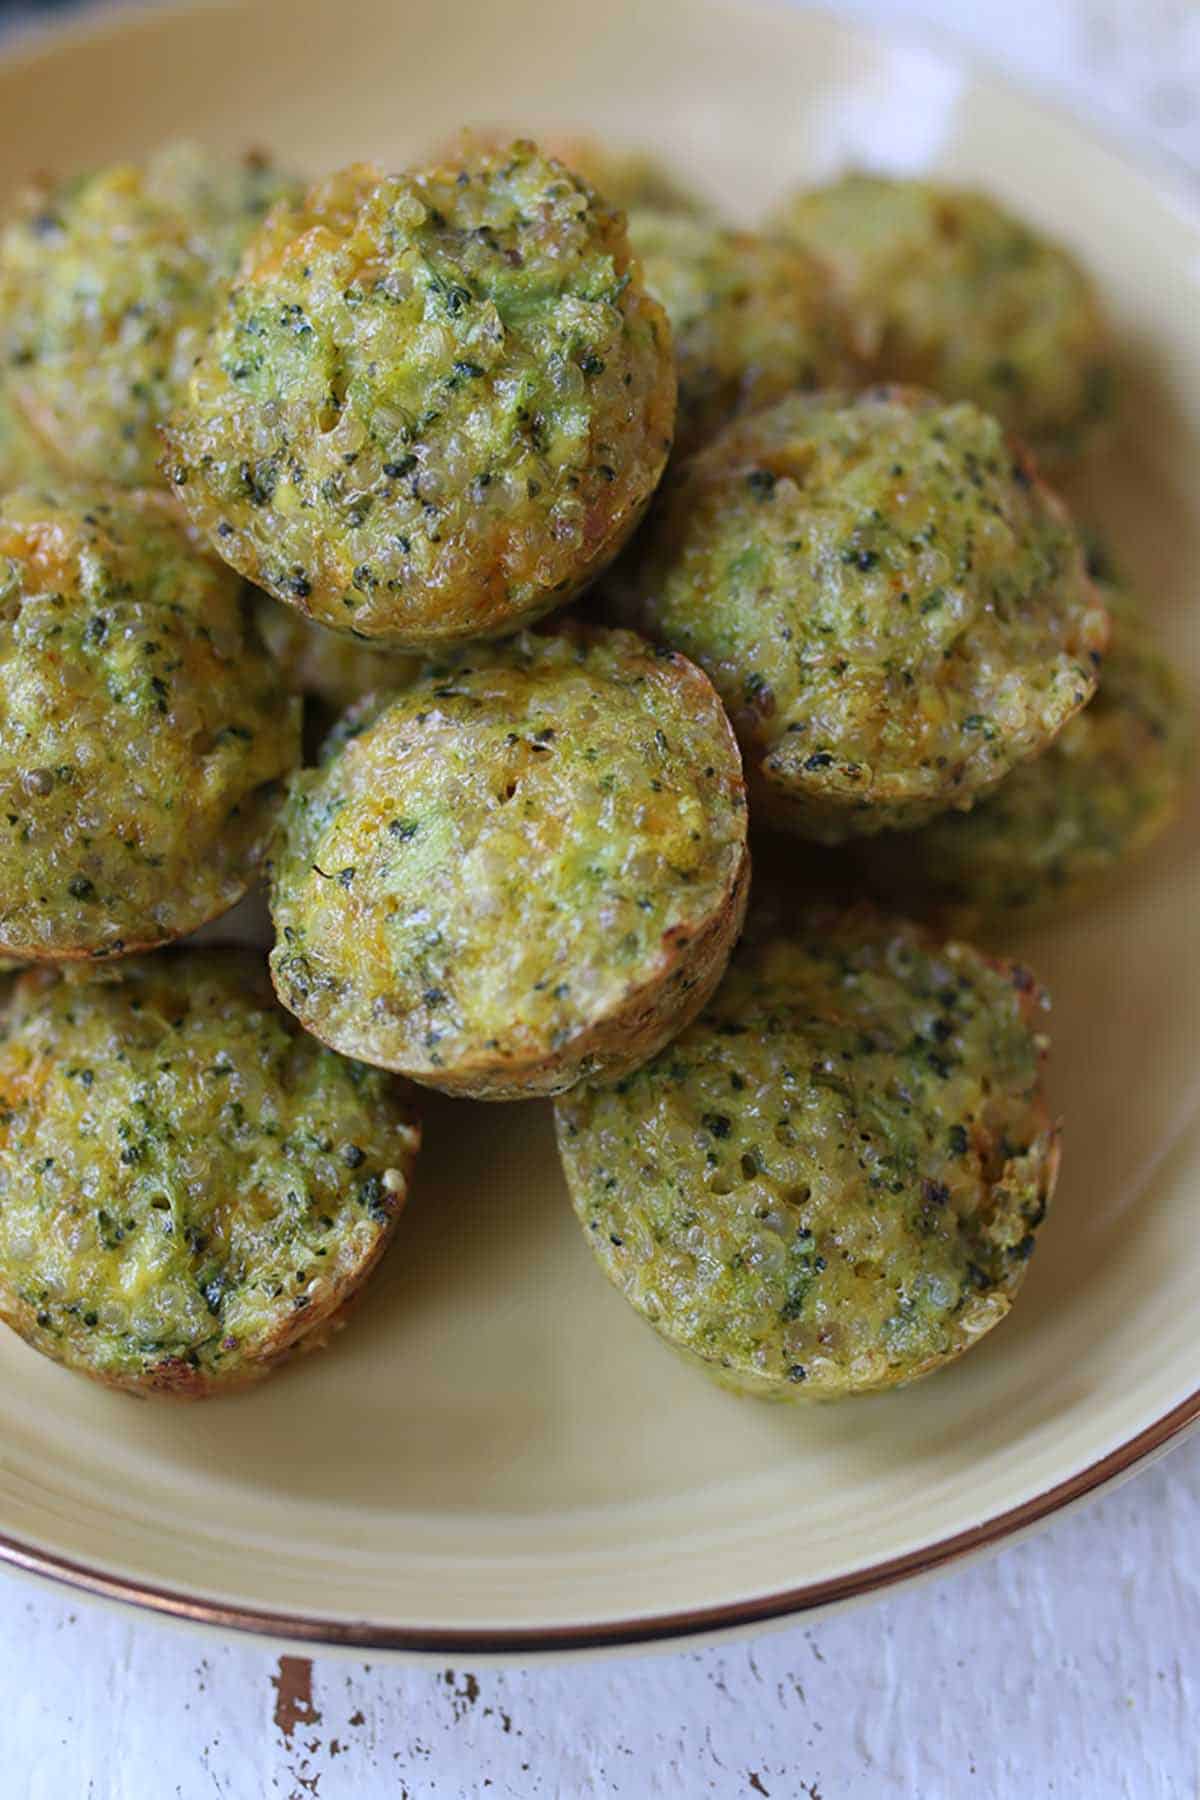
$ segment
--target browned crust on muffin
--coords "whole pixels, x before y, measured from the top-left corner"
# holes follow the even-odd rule
[[[721,902],[696,930],[677,928],[664,934],[657,974],[626,992],[617,1008],[575,1036],[569,1044],[545,1055],[522,1058],[481,1056],[454,1069],[396,1068],[411,1079],[455,1097],[500,1101],[550,1097],[584,1080],[614,1081],[650,1059],[699,1014],[718,985],[743,926],[750,890],[750,854],[746,848]]]
[[[248,1352],[232,1371],[214,1376],[179,1357],[166,1357],[138,1375],[121,1376],[73,1362],[68,1370],[113,1390],[142,1398],[152,1396],[187,1401],[215,1398],[254,1386],[292,1358],[326,1348],[347,1321],[368,1280],[392,1240],[408,1197],[411,1166],[420,1148],[421,1124],[414,1110],[408,1119],[413,1139],[405,1170],[404,1193],[390,1196],[390,1219],[374,1236],[366,1252],[349,1267],[340,1267],[316,1303],[282,1322],[268,1338]],[[30,1347],[66,1368],[38,1324],[35,1306],[8,1295],[0,1284],[0,1319],[20,1336]]]
[[[744,925],[750,890],[751,858],[746,838],[718,902],[698,921],[665,932],[652,976],[626,989],[618,1003],[552,1051],[536,1048],[506,1056],[488,1050],[453,1066],[417,1060],[408,1054],[384,1058],[323,1032],[320,1021],[300,1014],[305,1030],[328,1047],[451,1096],[491,1101],[550,1097],[584,1080],[615,1080],[649,1060],[699,1014],[719,983]],[[745,819],[745,782],[737,739],[721,702],[704,671],[679,651],[655,657],[660,668],[669,664],[686,705],[691,689],[696,709],[710,714],[724,738],[730,765],[728,798]],[[587,644],[611,635],[611,629],[573,618],[535,629],[538,636],[567,637]],[[348,710],[345,720],[369,714],[376,700],[369,694]],[[290,1000],[272,965],[271,972],[279,1001],[291,1011]]]
[[[270,826],[264,823],[257,855],[246,864],[244,879],[231,897],[203,915],[163,934],[144,940],[119,940],[119,947],[108,947],[103,944],[52,949],[44,945],[16,944],[0,935],[0,958],[10,958],[24,964],[54,966],[65,963],[90,962],[100,963],[168,948],[224,916],[243,901],[260,882]],[[274,782],[266,785],[282,792],[283,784]]]

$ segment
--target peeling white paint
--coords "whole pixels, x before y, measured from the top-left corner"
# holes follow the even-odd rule
[[[3,1793],[28,1800],[94,1795],[99,1800],[463,1800],[685,1800],[764,1795],[770,1800],[1012,1800],[1193,1800],[1197,1793],[1200,1654],[1200,1441],[1193,1441],[1141,1477],[990,1561],[824,1621],[721,1649],[506,1671],[452,1664],[435,1669],[280,1656],[231,1639],[228,1644],[0,1579]]]

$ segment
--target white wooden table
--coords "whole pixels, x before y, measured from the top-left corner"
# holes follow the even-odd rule
[[[837,1617],[724,1649],[520,1670],[410,1669],[331,1659],[280,1658],[249,1643],[201,1637],[6,1576],[0,1578],[0,1800],[200,1800],[308,1800],[474,1800],[474,1796],[655,1797],[766,1795],[775,1800],[960,1800],[1195,1800],[1200,1793],[1200,1441],[1194,1440],[1152,1470],[991,1560]],[[1200,7],[1182,0],[862,0],[845,10],[882,20],[955,29],[997,63],[1113,117],[1132,135],[1184,157],[1200,176]]]

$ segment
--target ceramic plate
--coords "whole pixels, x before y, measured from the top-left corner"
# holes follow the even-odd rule
[[[387,1262],[339,1345],[239,1399],[188,1408],[111,1396],[56,1369],[6,1334],[0,1342],[0,1536],[12,1562],[172,1613],[292,1639],[396,1649],[522,1653],[714,1632],[842,1600],[990,1543],[1134,1464],[1200,1412],[1194,1305],[1200,1286],[1200,971],[1193,946],[1200,907],[1200,826],[1195,809],[1107,904],[1019,946],[1054,990],[1052,1100],[1067,1120],[1063,1184],[1014,1316],[958,1366],[907,1392],[827,1409],[774,1409],[722,1395],[668,1354],[597,1273],[565,1199],[547,1108],[432,1102],[417,1190]],[[820,15],[737,0],[478,5],[469,0],[264,0],[119,15],[17,47],[0,70],[0,178],[106,160],[182,132],[231,148],[262,143],[313,172],[359,157],[400,165],[465,120],[592,128],[617,140],[656,147],[735,216],[751,220],[789,184],[852,160],[982,182],[1077,248],[1103,282],[1127,349],[1124,439],[1082,495],[1136,575],[1176,656],[1194,674],[1200,666],[1200,224],[1179,197],[1068,120],[935,52],[895,46]]]

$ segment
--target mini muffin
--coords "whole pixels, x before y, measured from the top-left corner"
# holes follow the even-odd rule
[[[303,1033],[274,1001],[262,960],[249,952],[191,950],[68,974],[43,969],[23,976],[0,1023],[0,1316],[35,1348],[80,1373],[127,1391],[206,1397],[262,1378],[290,1351],[323,1344],[385,1248],[406,1198],[420,1133],[403,1092],[392,1079],[332,1054]]]
[[[96,487],[18,488],[0,502],[0,953],[34,960],[113,955],[168,942],[233,906],[255,878],[286,776],[299,757],[299,704],[287,697],[277,668],[247,621],[239,580],[195,551],[159,497]]]
[[[296,186],[260,157],[228,160],[186,143],[161,148],[142,163],[119,164],[61,182],[35,184],[24,193],[0,240],[0,346],[20,405],[64,467],[77,475],[132,485],[159,482],[159,425],[175,402],[214,307],[217,285],[233,273],[245,241],[275,200]]]
[[[658,211],[700,214],[706,210],[705,203],[685,186],[663,162],[644,151],[604,144],[586,133],[550,131],[538,135],[543,150],[595,189],[607,205],[629,213],[636,208],[652,208]],[[434,154],[434,162],[458,162],[483,153],[503,153],[518,134],[511,129],[473,126],[460,132]]]
[[[826,187],[799,192],[784,204],[773,222],[782,237],[829,263],[855,330],[858,351],[874,378],[923,384],[949,398],[970,400],[994,414],[1047,463],[1073,460],[1092,440],[1112,409],[1114,382],[1112,345],[1093,282],[1064,248],[1044,238],[983,193],[936,184],[852,173]]]
[[[824,841],[921,824],[950,807],[967,807],[1019,762],[1042,751],[1093,693],[1108,620],[1085,571],[1082,546],[1066,514],[993,419],[968,403],[948,404],[910,390],[873,390],[859,396],[797,394],[732,426],[677,471],[645,542],[613,588],[624,619],[701,664],[725,700],[743,748],[757,818]]]
[[[329,626],[410,648],[506,633],[569,599],[616,554],[636,524],[663,470],[674,426],[675,384],[667,320],[640,284],[621,219],[577,179],[526,142],[464,164],[397,177],[356,165],[314,188],[301,205],[277,209],[253,243],[169,428],[169,474],[185,506],[225,560],[275,595]]]
[[[990,797],[967,814],[945,814],[918,834],[885,834],[863,846],[861,863],[872,887],[883,897],[935,914],[948,928],[965,935],[992,934],[1043,918],[1092,895],[1161,834],[1177,815],[1189,776],[1193,746],[1191,709],[1179,677],[1160,650],[1151,627],[1133,594],[1092,558],[1098,583],[1112,621],[1112,637],[1097,696],[1064,730],[1044,756],[1013,771]]]
[[[421,659],[334,632],[264,594],[255,595],[254,619],[262,640],[276,660],[291,691],[319,703],[319,708],[339,713],[371,691],[385,685],[396,688],[406,685],[421,670]]]
[[[629,216],[630,242],[642,262],[647,287],[666,309],[674,337],[679,388],[676,452],[683,455],[707,439],[736,414],[765,406],[796,388],[830,387],[850,378],[851,364],[842,312],[832,294],[828,272],[815,258],[785,244],[724,228],[705,219],[677,212],[638,210]]]
[[[524,634],[493,648],[478,646],[435,665],[402,695],[366,702],[335,735],[323,766],[296,778],[273,856],[271,906],[278,939],[270,962],[277,992],[307,1028],[335,1048],[449,1092],[497,1100],[561,1091],[586,1075],[617,1075],[651,1056],[700,1008],[719,978],[741,925],[748,882],[745,800],[736,746],[716,694],[698,669],[625,633],[578,629],[551,636]]]
[[[1042,997],[1028,971],[989,961],[961,944],[940,945],[911,926],[859,911],[807,914],[788,936],[753,933],[702,1016],[653,1061],[613,1086],[582,1086],[555,1103],[559,1146],[574,1208],[605,1274],[662,1337],[728,1386],[765,1397],[828,1399],[901,1385],[935,1370],[962,1353],[1006,1315],[1021,1283],[1055,1182],[1058,1144],[1040,1095]]]

